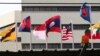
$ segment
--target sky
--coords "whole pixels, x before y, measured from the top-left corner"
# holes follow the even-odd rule
[[[21,10],[21,4],[1,4],[2,3],[21,3],[21,0],[0,0],[0,28],[1,27],[8,25],[14,22],[15,22],[14,14],[11,14],[11,12],[14,12],[16,10]],[[10,14],[9,15],[9,13],[10,13]],[[5,15],[6,15],[6,16],[5,17]]]
[[[20,10],[21,10],[21,4],[0,4],[0,16],[5,14],[11,11]],[[0,3],[21,3],[21,0],[0,0]]]

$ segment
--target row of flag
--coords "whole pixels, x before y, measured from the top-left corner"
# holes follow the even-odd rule
[[[58,32],[58,33],[63,33],[62,35],[62,40],[68,40],[67,38],[68,38],[67,34],[70,34],[68,29],[66,28],[66,26],[62,26],[65,27],[65,28],[63,29],[63,28],[61,29],[61,26],[60,26],[60,16],[59,15],[57,15],[50,18],[44,22],[44,23],[38,26],[34,27],[33,31],[32,31],[33,34],[37,38],[42,40],[46,40],[47,37],[48,37],[48,34],[49,32]],[[22,23],[20,24],[20,26],[19,26],[19,32],[30,32],[30,27],[29,27],[30,26],[30,17],[29,16],[22,21]],[[65,35],[63,32],[66,31]],[[64,30],[64,29],[67,29],[67,30]],[[27,23],[27,24],[26,23]],[[63,31],[63,32],[62,32]]]
[[[56,32],[61,33],[61,39],[64,40],[68,40],[73,37],[72,35],[74,34],[72,33],[73,31],[72,32],[73,26],[72,28],[72,23],[68,24],[70,25],[65,26],[61,26],[60,17],[60,15],[55,15],[57,16],[54,16],[45,21],[44,23],[38,26],[34,27],[34,29],[32,31],[33,35],[38,38],[44,40],[48,37],[48,33],[51,32]],[[4,30],[0,32],[0,39],[3,43],[4,42],[11,40],[16,40],[16,39],[15,24],[12,25],[5,28],[4,29]],[[90,13],[91,11],[91,7],[88,5],[87,5],[86,1],[85,4],[84,2],[80,9],[80,16],[85,20],[86,20],[91,23]],[[31,32],[31,23],[30,22],[31,20],[29,15],[28,17],[24,18],[21,23],[19,27],[19,32]],[[93,26],[97,26],[97,24],[92,26],[91,27],[85,31],[85,35],[88,35],[91,39],[90,35],[92,34],[95,40],[96,39],[100,39],[100,23],[98,23],[99,26],[98,27],[94,27],[94,29],[92,29],[90,28],[92,27],[93,28]],[[91,32],[89,31],[93,31],[93,35]]]
[[[42,40],[46,40],[47,37],[48,37],[48,34],[49,32],[58,32],[58,33],[61,33],[61,31],[66,31],[66,33],[65,34],[64,37],[63,37],[63,35],[62,35],[62,40],[65,40],[65,38],[67,38],[68,36],[65,36],[65,35],[67,35],[67,33],[69,30],[64,30],[64,29],[67,29],[66,26],[62,26],[65,27],[64,29],[62,28],[62,30],[61,30],[61,25],[60,25],[60,16],[58,15],[52,17],[45,21],[44,23],[38,26],[34,27],[34,29],[32,30],[32,32],[35,37]],[[6,42],[6,41],[12,41],[12,40],[16,40],[15,24],[10,25],[10,26],[4,28],[3,31],[0,32],[0,39],[2,42]],[[31,32],[31,23],[30,23],[30,16],[29,16],[23,19],[20,25],[19,25],[19,32]],[[68,39],[66,39],[67,41]],[[63,32],[62,32],[63,33]],[[69,34],[69,33],[68,34]],[[64,39],[63,38],[64,38]]]

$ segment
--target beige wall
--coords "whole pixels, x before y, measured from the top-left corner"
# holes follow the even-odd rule
[[[51,17],[56,15],[60,15],[61,17],[61,24],[69,24],[70,22],[71,19],[72,21],[72,23],[75,24],[89,24],[89,22],[86,22],[88,21],[82,19],[80,16],[80,12],[76,11],[77,12],[67,12],[69,11],[63,12],[40,12],[36,11],[38,12],[22,12],[22,18],[24,18],[28,16],[31,16],[31,23],[34,24],[42,24]],[[51,43],[60,43],[61,41],[61,37],[60,33],[49,33],[48,42]],[[81,37],[85,30],[75,30],[73,31],[74,39],[75,44],[76,43],[80,43],[81,41]],[[98,14],[99,16],[100,12],[95,12],[93,11],[91,16],[93,23],[98,22],[100,22],[99,18]],[[23,44],[25,41],[25,43],[30,41],[26,41],[26,40],[30,40],[30,33],[21,33],[20,36],[21,34],[23,41],[22,39]],[[32,41],[34,43],[45,43],[45,41],[40,40],[34,37],[32,32],[31,31]],[[74,41],[71,39],[67,41],[62,41],[65,43],[71,43]],[[95,41],[93,42],[100,43],[100,41],[96,40],[92,40]]]
[[[0,51],[4,51],[8,50],[10,51],[14,51],[17,52],[15,51],[21,50],[21,43],[11,42],[5,42],[1,43],[0,41]]]

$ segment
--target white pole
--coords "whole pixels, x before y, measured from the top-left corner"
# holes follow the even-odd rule
[[[48,50],[48,39],[46,35],[46,50]],[[45,28],[47,31],[46,26],[46,22],[45,24]]]
[[[71,20],[71,24],[72,36],[73,42],[72,45],[73,50],[74,48],[74,41],[73,30],[73,24]]]
[[[15,32],[16,36],[16,51],[18,51],[18,47],[17,36],[17,21],[15,17],[15,30],[16,34]]]
[[[61,22],[61,18],[60,20],[60,24],[61,36],[60,35],[61,39],[61,51],[63,46],[62,41],[62,30],[61,26],[62,28]]]
[[[91,13],[91,5],[89,3],[90,9],[90,27],[92,26],[92,22]],[[91,28],[91,47],[93,50],[93,43],[92,32],[93,29]]]
[[[31,28],[32,30],[31,25],[31,16],[30,18],[30,50],[32,50],[32,36],[31,31],[32,33]]]

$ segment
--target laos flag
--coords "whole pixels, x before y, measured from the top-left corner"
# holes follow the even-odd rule
[[[58,15],[56,16],[54,16],[50,18],[45,22],[46,26],[46,34],[49,32],[60,32],[60,16]]]
[[[30,32],[30,16],[29,16],[25,18],[24,18],[21,23],[19,27],[19,32]]]
[[[80,9],[80,15],[83,19],[88,21],[91,22],[90,17],[90,15],[91,7],[87,5],[86,1],[85,4],[84,2]]]

